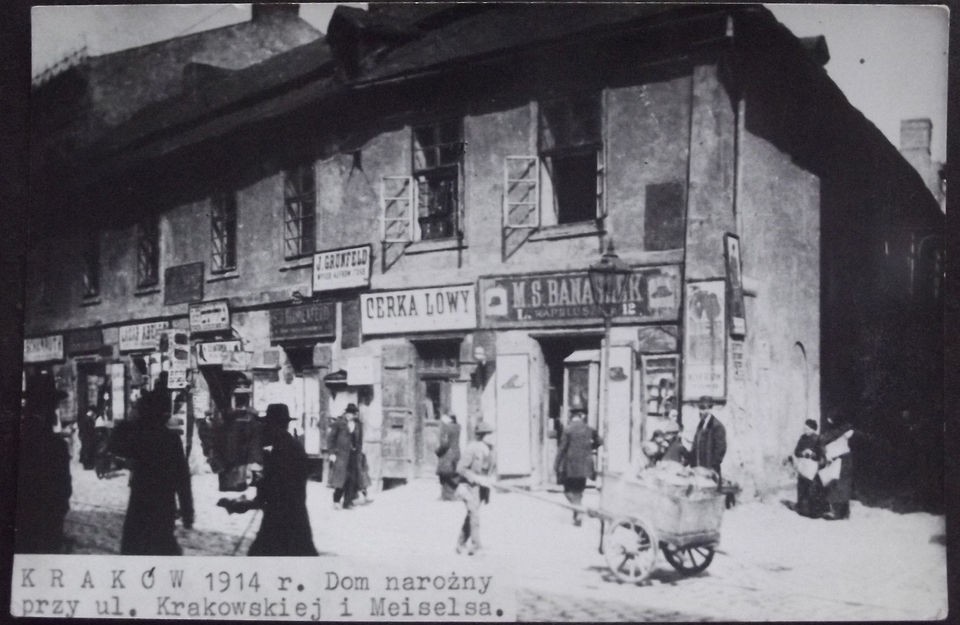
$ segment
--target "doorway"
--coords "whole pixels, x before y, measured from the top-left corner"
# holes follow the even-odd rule
[[[454,340],[434,340],[415,343],[417,354],[416,370],[417,380],[416,414],[417,418],[416,445],[416,462],[419,475],[430,475],[435,472],[437,461],[436,450],[439,442],[440,416],[445,413],[453,413],[453,388],[459,373],[459,359],[460,339]]]

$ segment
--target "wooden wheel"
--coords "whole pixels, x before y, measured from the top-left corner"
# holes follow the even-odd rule
[[[678,547],[662,542],[661,547],[667,560],[676,570],[685,575],[693,575],[704,571],[711,563],[715,552],[713,546],[704,545],[698,546]]]
[[[657,553],[657,541],[651,528],[643,522],[619,519],[609,523],[604,538],[604,557],[610,569],[620,581],[635,583],[643,581],[653,569]]]

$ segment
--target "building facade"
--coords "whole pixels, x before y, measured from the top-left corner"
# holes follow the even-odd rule
[[[26,348],[28,367],[48,367],[69,394],[63,413],[82,412],[95,385],[110,384],[113,417],[123,419],[137,393],[166,369],[174,386],[174,423],[191,440],[192,421],[246,405],[260,411],[278,397],[295,403],[296,429],[309,455],[323,457],[325,425],[349,403],[359,404],[372,477],[389,481],[433,474],[440,413],[453,412],[468,432],[480,421],[495,424],[499,474],[550,483],[558,433],[571,406],[582,406],[604,436],[604,469],[626,471],[651,433],[671,418],[695,428],[697,398],[711,396],[727,429],[729,449],[723,472],[751,494],[776,485],[805,419],[839,408],[866,424],[857,409],[871,376],[899,357],[848,333],[872,302],[917,297],[889,284],[908,234],[942,229],[940,211],[908,164],[844,99],[822,70],[823,40],[811,51],[759,7],[525,6],[400,7],[373,3],[368,11],[338,7],[324,42],[296,48],[257,65],[217,75],[122,125],[91,152],[71,196],[83,198],[57,218],[76,227],[45,231],[30,253]],[[586,273],[611,240],[630,272],[611,321],[608,362],[603,362],[604,322]],[[880,176],[890,188],[883,197],[851,181]],[[842,152],[853,148],[877,155],[869,163],[852,165]],[[933,283],[937,269],[930,266],[909,279]],[[860,274],[845,264],[860,253]],[[826,377],[847,371],[844,386]],[[859,210],[858,228],[844,225]]]

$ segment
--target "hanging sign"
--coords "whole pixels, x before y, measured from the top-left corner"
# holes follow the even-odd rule
[[[725,349],[726,343],[725,302],[725,284],[723,280],[714,280],[686,284],[683,373],[683,395],[685,400],[696,400],[703,395],[719,401],[725,399],[726,367]]]
[[[231,322],[228,302],[226,299],[194,304],[189,305],[189,318],[190,332],[195,333],[200,332],[229,331],[231,327]]]
[[[156,322],[123,326],[119,327],[119,347],[120,351],[157,351],[159,348],[159,336],[161,332],[169,327],[169,321]]]
[[[24,363],[32,363],[60,360],[64,359],[63,336],[58,334],[42,337],[30,338],[24,339]]]
[[[197,366],[218,365],[223,365],[231,353],[241,352],[242,345],[240,340],[232,340],[228,341],[222,341],[198,343],[195,346],[197,361]]]
[[[168,371],[168,378],[167,385],[168,389],[183,389],[187,387],[188,383],[187,373],[188,369],[187,363],[179,362],[171,362]]]
[[[371,260],[372,256],[370,244],[359,246],[319,252],[314,255],[313,274],[313,292],[317,292],[368,286],[370,280]]]
[[[472,329],[477,327],[476,292],[473,284],[465,285],[436,287],[361,294],[361,329],[363,334],[388,334],[406,332],[428,332],[458,329]]]
[[[535,274],[487,277],[480,280],[480,289],[482,300],[482,328],[601,324],[603,318],[602,311],[594,301],[587,271]],[[622,295],[614,321],[631,322],[674,321],[678,318],[680,273],[677,266],[633,268]]]

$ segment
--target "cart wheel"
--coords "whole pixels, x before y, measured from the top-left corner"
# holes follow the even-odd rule
[[[713,546],[703,546],[677,547],[666,543],[662,543],[661,548],[667,561],[678,571],[685,575],[693,575],[704,571],[711,563],[715,553]]]
[[[610,569],[618,579],[625,582],[636,583],[643,581],[653,569],[657,553],[657,541],[651,528],[640,521],[624,520],[609,521],[604,539],[604,557]]]

